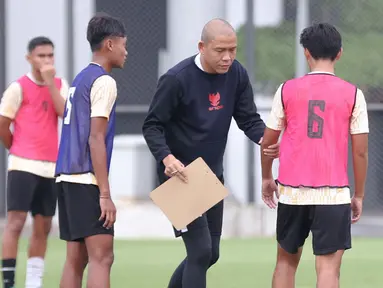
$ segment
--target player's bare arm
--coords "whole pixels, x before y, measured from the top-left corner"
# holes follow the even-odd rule
[[[282,103],[281,98],[282,85],[280,85],[276,92],[274,97],[271,111],[268,119],[266,125],[263,138],[261,142],[261,156],[262,178],[262,197],[264,202],[271,208],[276,208],[276,203],[274,197],[274,193],[276,193],[278,198],[277,186],[274,180],[272,173],[272,166],[274,157],[268,157],[267,149],[269,149],[273,144],[277,143],[280,136],[281,132],[285,127],[285,115]],[[279,152],[279,145],[278,147],[278,154]]]
[[[350,129],[352,149],[353,165],[354,172],[355,190],[351,203],[352,213],[352,223],[356,223],[360,218],[362,213],[362,209],[365,190],[365,184],[367,175],[368,159],[368,141],[369,125],[367,107],[366,101],[363,92],[358,88],[357,91],[354,107],[350,123]]]
[[[366,177],[367,177],[368,157],[368,133],[364,134],[359,134],[351,135],[352,147],[353,164],[354,168],[355,184],[355,197],[362,199],[364,198]]]
[[[265,155],[264,150],[270,147],[273,143],[277,143],[280,135],[281,131],[277,130],[273,130],[266,127],[261,145],[261,156],[262,178],[262,196],[264,203],[271,208],[275,208],[277,204],[274,198],[274,193],[277,193],[277,187],[273,177],[272,170],[273,158]]]
[[[0,138],[5,148],[9,150],[12,144],[12,134],[10,130],[10,126],[12,122],[12,120],[6,117],[0,115]]]
[[[236,103],[234,112],[233,116],[236,121],[239,128],[244,132],[247,137],[255,143],[260,144],[262,143],[265,124],[257,110],[257,108],[254,102],[254,96],[252,88],[249,79],[245,70],[244,69],[244,74],[241,93]],[[263,152],[266,155],[273,158],[279,158],[279,143],[276,142],[266,148]]]
[[[104,226],[108,228],[112,227],[116,219],[116,209],[111,199],[110,189],[108,177],[107,164],[107,155],[105,141],[108,124],[107,118],[101,117],[92,117],[91,122],[91,127],[89,141],[90,151],[92,163],[99,188],[100,192],[100,204],[102,212],[100,219],[105,219],[105,223]]]
[[[10,130],[10,126],[18,111],[21,105],[22,99],[22,94],[20,85],[16,82],[13,82],[5,91],[1,100],[0,109],[0,139],[3,144],[5,148],[9,150],[11,148],[13,136]]]
[[[368,133],[364,134],[359,134],[351,135],[352,149],[353,164],[355,184],[355,191],[354,196],[352,200],[352,223],[356,223],[360,219],[362,211],[362,205],[364,197],[365,191],[365,186],[367,174],[368,160]]]
[[[65,100],[60,93],[60,91],[55,84],[54,78],[56,74],[56,71],[54,66],[50,64],[49,65],[45,65],[41,68],[40,72],[42,77],[50,92],[56,112],[58,116],[62,117],[64,113]]]

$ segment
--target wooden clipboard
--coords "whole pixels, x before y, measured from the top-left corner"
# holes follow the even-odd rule
[[[177,177],[173,177],[168,180],[150,193],[150,197],[154,203],[158,206],[177,230],[183,229],[189,224],[215,205],[228,196],[229,192],[211,170],[202,158],[198,158],[185,168],[185,172],[188,178],[188,183],[185,183]]]

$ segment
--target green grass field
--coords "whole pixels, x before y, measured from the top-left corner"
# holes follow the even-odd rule
[[[166,288],[168,279],[176,266],[184,256],[182,241],[116,241],[115,250],[115,261],[112,272],[112,287],[125,288]],[[208,288],[248,288],[252,287],[263,288],[271,287],[271,278],[275,262],[275,241],[271,239],[250,239],[246,240],[226,240],[222,242],[220,262],[208,271]],[[346,253],[342,266],[341,287],[350,288],[373,288],[382,287],[383,279],[383,239],[358,239],[353,240],[353,249]],[[44,287],[53,288],[58,286],[65,257],[65,246],[62,241],[55,239],[50,239],[47,257]],[[307,243],[297,277],[297,288],[310,287],[315,287],[314,258],[311,251],[311,242]],[[27,242],[24,238],[20,244],[17,275],[17,287],[23,287],[25,275],[25,266],[27,246]]]

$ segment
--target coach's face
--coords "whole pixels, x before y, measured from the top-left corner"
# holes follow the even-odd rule
[[[207,43],[200,42],[200,52],[203,53],[205,60],[210,67],[215,73],[222,74],[227,72],[231,66],[233,62],[236,57],[237,45],[237,38],[235,34],[236,33],[232,33],[228,35],[219,35]]]
[[[40,71],[40,70],[43,66],[50,65],[54,65],[54,48],[50,45],[41,45],[39,46],[38,46],[27,55],[27,59],[30,64],[35,71]]]

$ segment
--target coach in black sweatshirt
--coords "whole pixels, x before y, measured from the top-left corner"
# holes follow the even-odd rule
[[[264,133],[265,125],[257,111],[253,98],[253,91],[246,71],[240,63],[235,60],[237,41],[235,31],[230,24],[221,19],[214,19],[207,23],[204,28],[199,46],[200,53],[184,60],[172,68],[160,78],[157,89],[150,106],[149,111],[143,126],[143,135],[157,162],[157,171],[161,183],[175,175],[187,182],[187,176],[182,169],[197,158],[202,157],[216,175],[223,183],[223,158],[232,117],[236,120],[239,128],[254,142],[259,144]],[[206,270],[217,261],[219,256],[219,246],[222,228],[223,208],[223,201],[190,224],[185,231],[175,231],[177,237],[182,235],[187,251],[187,256],[174,273],[168,287],[173,288],[206,288]],[[270,156],[275,157],[279,152],[279,145],[273,145],[268,152]]]

